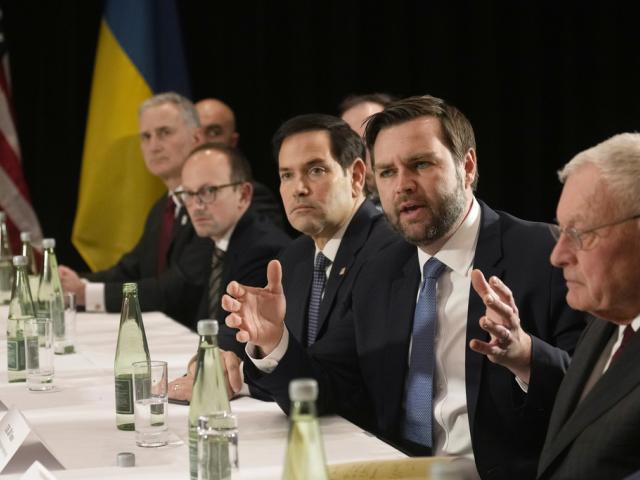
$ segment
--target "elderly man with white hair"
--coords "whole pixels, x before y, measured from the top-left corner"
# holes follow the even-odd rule
[[[551,264],[562,269],[568,289],[567,302],[574,309],[588,312],[592,317],[577,346],[570,366],[557,393],[537,474],[537,479],[621,479],[640,468],[640,336],[637,332],[640,326],[640,134],[625,133],[615,136],[575,156],[558,174],[564,186],[557,208],[558,225],[551,229],[558,242],[551,255]],[[496,344],[488,348],[499,349],[498,344],[517,343],[517,327],[513,328],[509,316],[515,315],[506,308],[501,316],[496,309],[487,309],[487,321]]]

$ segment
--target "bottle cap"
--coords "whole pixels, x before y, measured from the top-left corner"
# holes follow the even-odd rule
[[[5,218],[6,215],[4,211],[0,211],[0,222],[2,222],[6,219]]]
[[[30,242],[31,240],[31,232],[21,232],[20,235],[20,240],[23,242]]]
[[[124,283],[123,286],[123,294],[130,293],[137,293],[137,283]]]
[[[55,239],[53,238],[44,238],[42,242],[42,247],[45,249],[51,248],[55,248]]]
[[[208,319],[199,320],[197,324],[197,331],[199,335],[217,335],[219,327],[218,328],[218,323],[216,320]]]
[[[17,255],[13,257],[13,265],[17,267],[20,266],[26,266],[28,262],[26,256],[18,255]]]
[[[135,467],[135,454],[131,452],[119,452],[117,455],[117,465],[120,467]]]
[[[291,401],[314,401],[317,399],[318,391],[318,386],[317,381],[313,379],[304,378],[302,379],[292,380],[289,385],[289,396]]]

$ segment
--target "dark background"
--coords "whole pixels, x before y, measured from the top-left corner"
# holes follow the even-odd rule
[[[270,137],[281,122],[293,115],[312,111],[335,113],[337,105],[346,94],[382,91],[401,96],[429,93],[446,99],[467,114],[476,130],[480,175],[478,195],[492,205],[528,219],[552,221],[560,189],[555,172],[576,153],[619,132],[640,129],[640,36],[634,2],[577,2],[487,1],[467,2],[336,0],[286,2],[202,1],[184,0],[178,3],[195,101],[211,95],[225,100],[237,113],[241,146],[252,162],[256,177],[277,190],[276,171],[270,153]],[[14,100],[26,179],[45,235],[56,237],[60,261],[82,270],[84,264],[69,241],[75,212],[83,141],[102,1],[1,0],[11,60]]]

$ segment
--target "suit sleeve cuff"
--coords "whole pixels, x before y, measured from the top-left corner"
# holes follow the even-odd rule
[[[256,368],[264,373],[269,373],[273,372],[286,353],[288,346],[289,335],[288,330],[284,328],[282,337],[279,343],[276,347],[270,354],[263,358],[257,358],[257,348],[254,344],[248,343],[245,349],[247,356],[256,367]]]
[[[97,283],[87,282],[85,286],[85,307],[86,311],[91,312],[106,312],[105,303],[105,297],[104,293],[105,289],[105,283]]]

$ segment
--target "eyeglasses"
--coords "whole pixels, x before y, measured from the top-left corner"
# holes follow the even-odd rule
[[[597,236],[596,232],[601,229],[617,225],[640,218],[640,214],[637,214],[620,220],[584,230],[580,230],[573,227],[566,227],[564,228],[554,224],[549,225],[551,233],[555,240],[558,242],[562,234],[566,235],[570,240],[575,250],[585,250],[593,247]]]
[[[183,205],[186,205],[190,203],[197,197],[200,203],[209,204],[215,201],[219,190],[228,187],[232,187],[238,185],[243,182],[234,182],[229,184],[214,186],[208,186],[200,188],[199,190],[195,192],[187,190],[180,190],[173,192]]]

